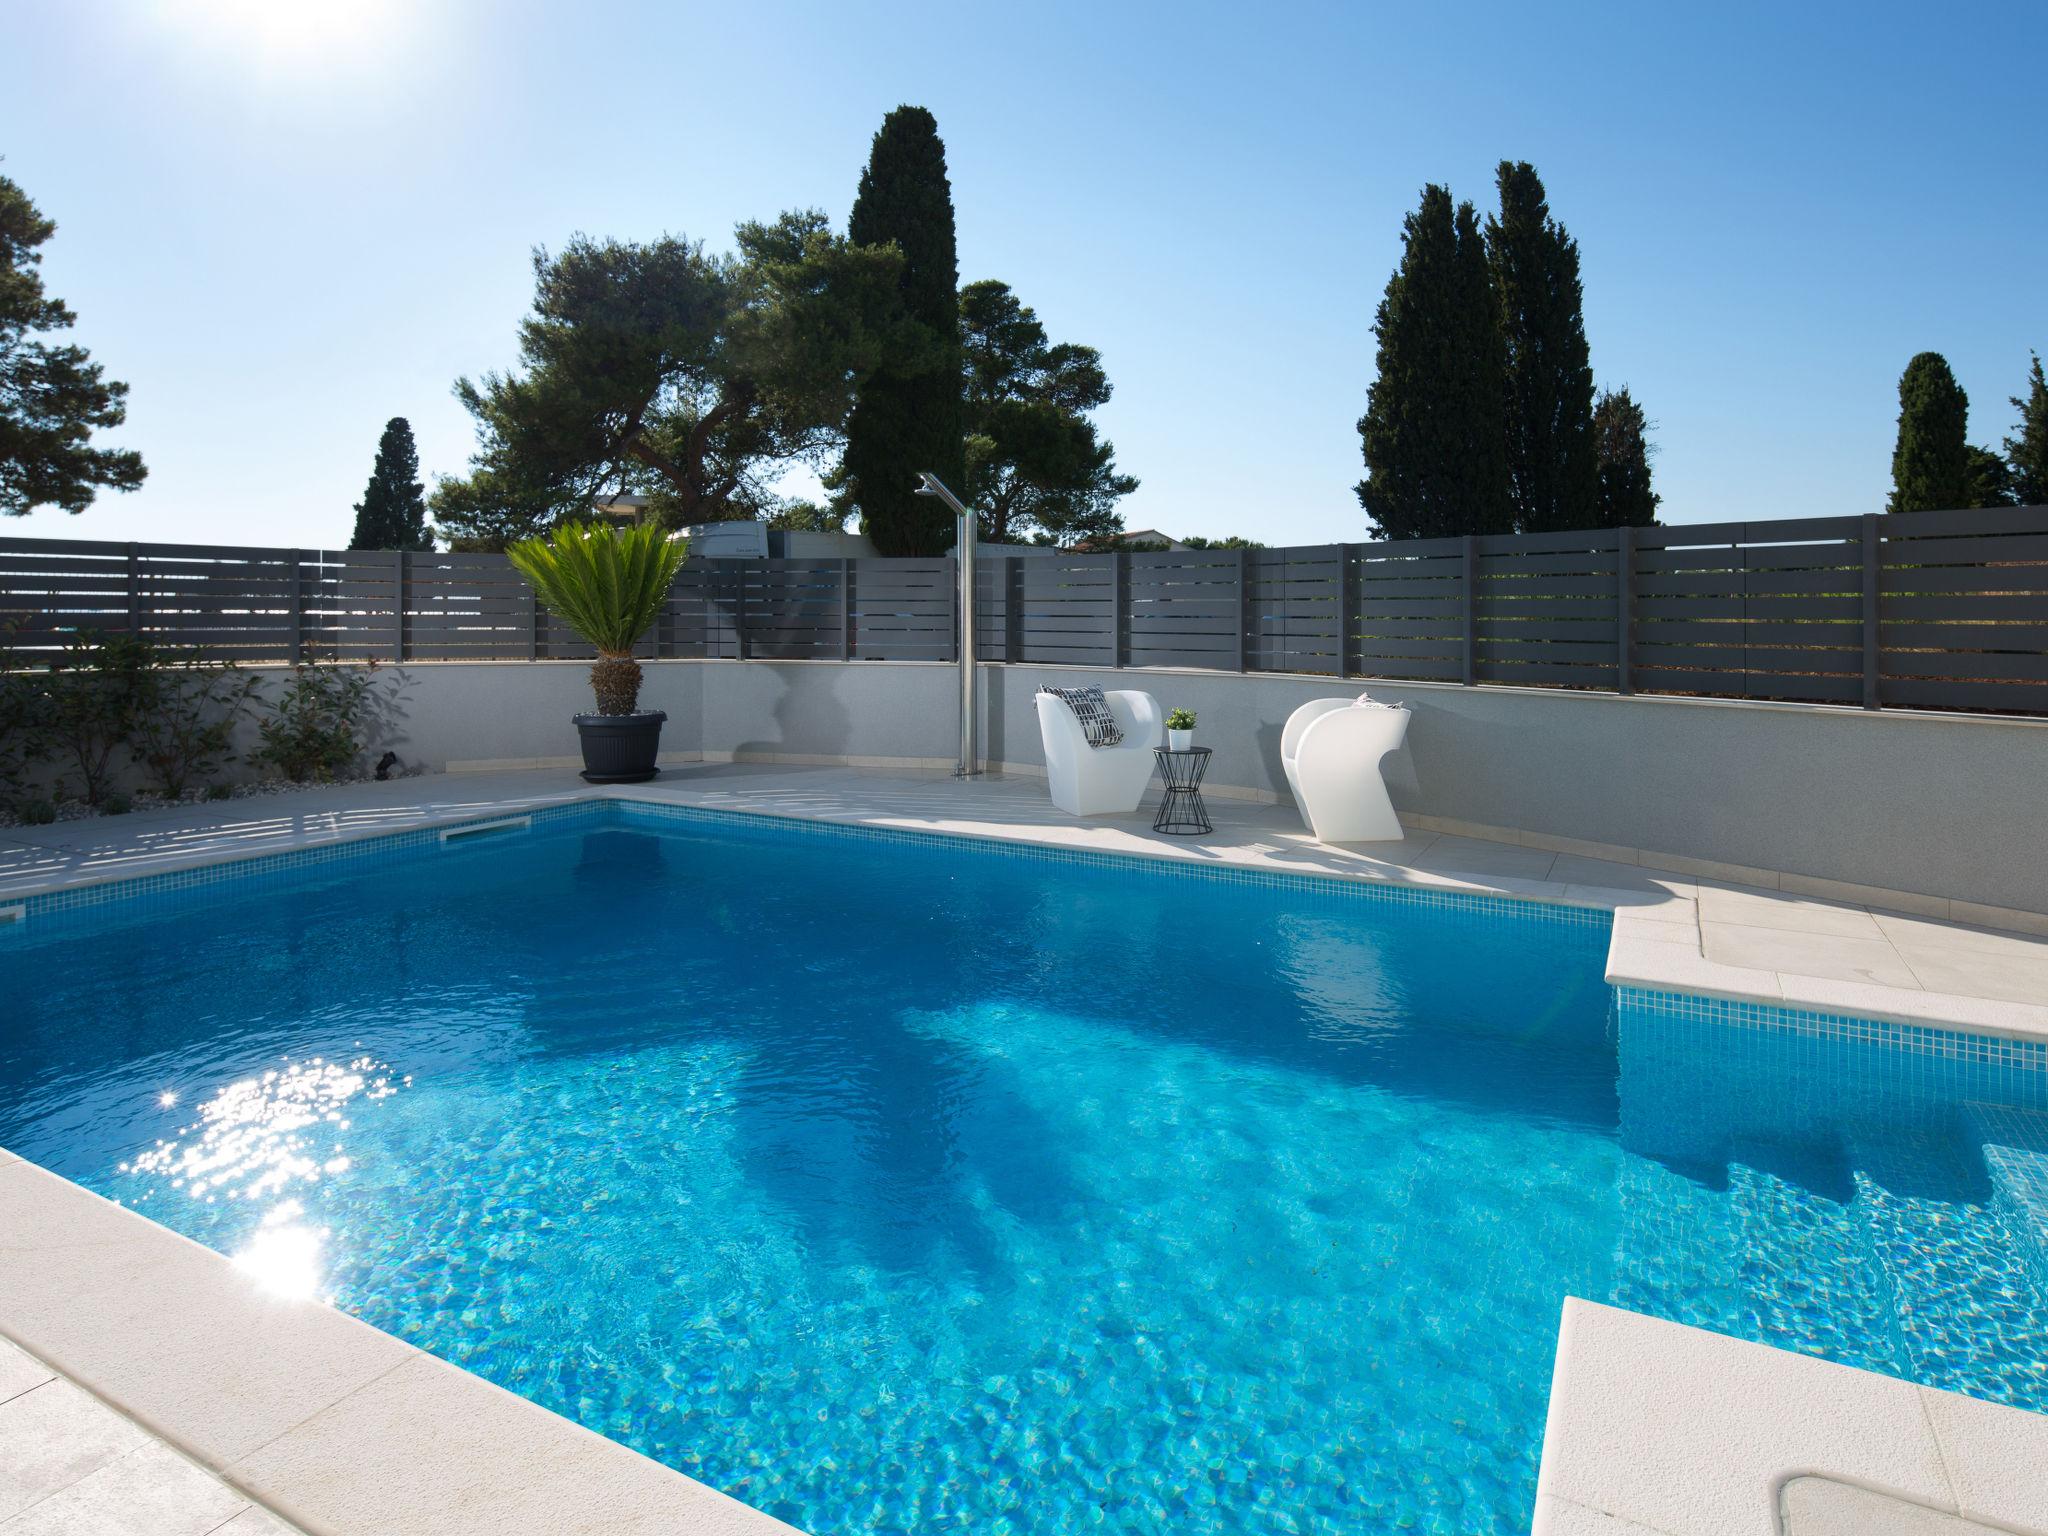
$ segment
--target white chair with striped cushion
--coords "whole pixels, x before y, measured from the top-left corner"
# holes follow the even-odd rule
[[[1086,816],[1134,812],[1143,799],[1155,771],[1154,749],[1163,744],[1163,714],[1155,697],[1141,691],[1111,690],[1102,696],[1122,738],[1113,745],[1093,746],[1075,709],[1057,694],[1042,691],[1035,697],[1051,794],[1054,806],[1071,815]]]

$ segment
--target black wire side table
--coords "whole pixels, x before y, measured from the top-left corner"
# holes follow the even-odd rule
[[[1168,834],[1189,835],[1214,831],[1199,791],[1213,750],[1203,746],[1181,750],[1155,747],[1155,755],[1165,788],[1152,829]]]

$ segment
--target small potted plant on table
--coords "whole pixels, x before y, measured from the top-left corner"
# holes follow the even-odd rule
[[[573,717],[580,736],[584,763],[583,778],[592,783],[639,783],[655,777],[663,712],[637,708],[643,670],[631,654],[635,640],[655,622],[687,552],[687,545],[652,522],[621,529],[574,522],[556,529],[549,537],[524,540],[507,550],[510,561],[532,586],[539,600],[599,651],[590,673],[598,712]]]
[[[1169,749],[1175,751],[1186,751],[1191,749],[1193,744],[1193,732],[1197,719],[1196,712],[1177,707],[1168,714],[1166,721]]]

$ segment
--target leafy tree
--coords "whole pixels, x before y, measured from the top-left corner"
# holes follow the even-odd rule
[[[1653,526],[1662,496],[1652,488],[1650,429],[1643,410],[1625,387],[1616,391],[1603,391],[1594,410],[1593,423],[1598,475],[1598,510],[1592,526],[1605,528]]]
[[[2032,355],[2027,394],[2023,397],[2011,397],[2011,403],[2020,413],[2019,434],[2005,439],[2006,456],[2011,472],[2011,490],[2017,503],[2023,505],[2048,505],[2048,379],[2044,379],[2043,367],[2039,355]]]
[[[1425,186],[1418,210],[1404,220],[1404,257],[1388,284],[1375,319],[1378,372],[1358,427],[1368,474],[1355,490],[1378,535],[1385,538],[1420,538],[1513,531],[1513,501],[1506,447],[1505,357],[1500,332],[1498,302],[1476,216],[1470,202],[1455,206],[1446,187]]]
[[[1486,224],[1487,252],[1500,305],[1507,388],[1507,445],[1517,528],[1525,532],[1588,527],[1598,504],[1601,466],[1595,446],[1594,384],[1584,323],[1578,246],[1549,211],[1544,187],[1530,163],[1502,161],[1496,171],[1501,211]]]
[[[520,327],[521,373],[460,380],[455,391],[478,423],[480,446],[467,479],[443,481],[432,500],[437,522],[457,548],[495,548],[589,513],[591,502],[632,491],[649,495],[651,517],[665,527],[771,514],[782,505],[772,483],[793,462],[820,464],[838,442],[857,384],[885,358],[917,357],[930,342],[902,315],[900,252],[852,245],[831,232],[822,213],[807,211],[738,226],[733,254],[708,255],[700,242],[667,236],[644,246],[575,236],[558,257],[535,251],[535,309]]]
[[[965,498],[981,517],[981,536],[998,543],[1039,535],[1056,544],[1113,537],[1123,526],[1115,502],[1136,489],[1139,481],[1115,470],[1113,444],[1100,438],[1087,413],[1109,400],[1112,389],[1095,348],[1070,343],[1052,344],[1033,310],[1019,301],[1006,283],[989,279],[966,286],[959,296],[967,428]]]
[[[1939,353],[1923,352],[1910,361],[1899,384],[1901,406],[1893,465],[1894,486],[1887,509],[1894,513],[1958,508],[1970,505],[1971,483],[1969,449],[1966,439],[1968,400],[1945,359]]]
[[[1990,448],[1972,445],[1966,448],[1966,496],[1961,505],[1974,508],[2016,505],[2012,471],[2006,460]]]
[[[409,421],[397,416],[388,421],[381,436],[364,499],[355,506],[357,518],[350,548],[357,550],[432,550],[434,541],[426,525],[426,507],[423,487],[418,478],[418,456]]]
[[[147,471],[138,452],[90,447],[93,431],[118,426],[125,420],[127,384],[107,380],[84,348],[34,339],[36,334],[70,328],[76,316],[61,300],[45,295],[38,248],[56,231],[15,182],[0,175],[0,514],[20,516],[41,505],[54,505],[75,514],[90,504],[99,486],[130,492],[142,485]]]
[[[857,402],[846,424],[842,492],[860,510],[865,531],[883,555],[936,555],[951,546],[951,516],[935,499],[914,494],[919,471],[930,471],[956,490],[965,483],[965,422],[961,383],[958,278],[955,224],[943,144],[929,110],[903,105],[889,114],[875,137],[849,220],[848,239],[863,247],[893,245],[901,254],[899,289],[909,317],[924,330],[923,343],[892,353],[859,386]]]
[[[1269,547],[1263,542],[1240,536],[1230,536],[1214,539],[1197,536],[1190,536],[1182,541],[1189,550],[1218,550],[1263,549]]]

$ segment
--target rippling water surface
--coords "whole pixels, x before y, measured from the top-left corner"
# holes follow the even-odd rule
[[[2048,1308],[1988,1180],[1974,1101],[2014,1092],[2012,1080],[1948,1079],[1873,1048],[1819,1045],[1613,1009],[1601,978],[1605,921],[1333,895],[854,838],[615,813],[314,875],[292,887],[37,919],[0,943],[0,1142],[222,1251],[279,1291],[320,1297],[813,1532],[1468,1532],[1527,1528],[1561,1298],[1599,1298],[2029,1406],[2048,1407]]]

